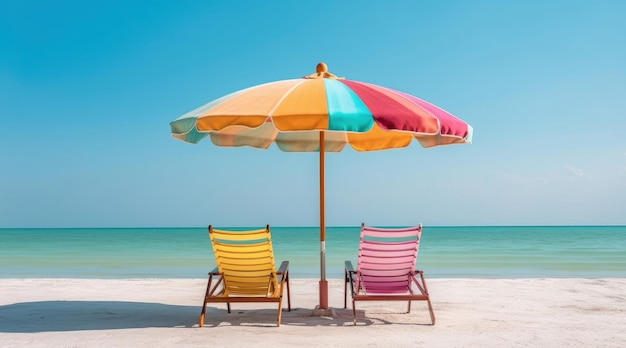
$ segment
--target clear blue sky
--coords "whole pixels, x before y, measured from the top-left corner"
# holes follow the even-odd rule
[[[388,225],[529,225],[626,224],[626,1],[52,1],[0,0],[0,227],[97,227],[246,226],[270,224],[278,226],[318,226],[318,159],[315,153],[283,153],[276,149],[219,148],[206,141],[194,146],[175,140],[169,135],[169,122],[193,108],[231,92],[265,82],[305,76],[322,60],[337,75],[405,91],[438,105],[469,122],[474,128],[474,144],[424,149],[416,143],[405,149],[360,154],[350,149],[326,156],[327,226]]]

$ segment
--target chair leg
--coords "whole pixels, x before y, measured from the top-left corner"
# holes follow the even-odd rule
[[[433,326],[435,323],[435,317],[432,305],[430,299],[428,298],[427,300],[429,308],[432,324]]]
[[[347,271],[344,271],[344,309],[348,308],[347,307],[347,290],[348,276]]]
[[[284,290],[283,286],[287,286],[287,293],[288,311],[291,311],[290,297],[290,293],[289,282],[288,273],[286,273],[284,277],[285,277],[284,280],[285,284],[281,284],[280,293],[280,298],[278,304],[277,323],[277,327],[280,327],[282,313],[283,291]]]
[[[431,301],[430,302],[430,297],[429,297],[425,279],[422,271],[419,271],[422,284],[424,289],[424,293],[428,296],[427,299],[428,304],[431,318],[432,324],[433,326],[435,323],[435,317]]]
[[[232,313],[231,312],[230,302],[227,302],[227,309],[228,313]]]
[[[356,312],[355,301],[353,298],[352,302],[353,314],[353,323],[355,327],[356,325]]]
[[[206,302],[203,302],[203,304],[201,314],[199,320],[199,327],[203,327],[204,323],[204,321],[206,310]]]
[[[408,304],[407,314],[408,313],[410,313],[411,309],[411,302],[409,299]]]
[[[291,311],[290,296],[289,276],[288,272],[287,271],[286,278],[287,295],[288,305],[288,311]]]
[[[280,327],[281,320],[282,308],[282,296],[278,304],[277,322],[277,327]]]
[[[203,302],[201,314],[199,320],[199,327],[203,327],[206,310],[206,300],[209,296],[212,280],[212,275],[209,275],[206,292],[205,293],[205,297],[203,300]]]

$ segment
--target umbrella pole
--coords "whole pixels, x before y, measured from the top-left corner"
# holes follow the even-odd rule
[[[324,167],[324,154],[325,150],[324,137],[324,131],[320,131],[319,137],[320,147],[319,156],[320,182],[320,268],[319,297],[319,309],[328,309],[328,284],[326,278],[325,255],[325,189],[324,182],[325,178]]]

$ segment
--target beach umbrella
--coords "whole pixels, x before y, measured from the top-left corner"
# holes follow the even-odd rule
[[[266,149],[274,142],[282,152],[319,152],[320,222],[320,309],[328,309],[328,291],[325,268],[324,156],[324,152],[339,152],[347,145],[358,151],[371,151],[407,147],[414,139],[424,148],[442,145],[472,143],[472,126],[438,107],[409,94],[372,84],[341,78],[329,73],[326,64],[318,63],[315,73],[302,78],[277,81],[250,87],[221,97],[183,115],[170,123],[172,137],[190,143],[197,143],[207,137],[217,146],[236,147],[245,146]]]

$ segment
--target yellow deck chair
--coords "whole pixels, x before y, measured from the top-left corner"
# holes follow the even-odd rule
[[[277,326],[280,326],[282,309],[283,289],[287,287],[287,296],[288,310],[291,311],[289,287],[288,261],[283,261],[277,273],[276,272],[269,225],[263,229],[240,231],[220,230],[208,227],[210,237],[217,266],[209,275],[208,283],[199,322],[200,327],[203,327],[207,303],[227,303],[228,314],[232,311],[229,304],[239,302],[271,302],[278,303]]]

